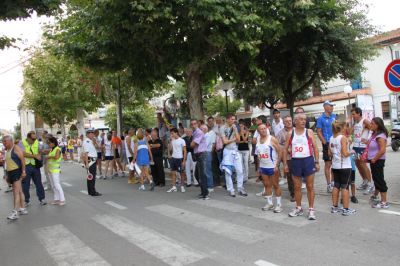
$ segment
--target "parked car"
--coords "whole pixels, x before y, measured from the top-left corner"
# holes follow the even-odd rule
[[[391,131],[391,146],[393,151],[398,151],[400,147],[400,122],[394,122]]]

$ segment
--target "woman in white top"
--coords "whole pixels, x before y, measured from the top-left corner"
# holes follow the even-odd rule
[[[330,139],[329,144],[329,154],[332,159],[332,169],[334,181],[334,186],[332,194],[332,201],[333,205],[331,208],[331,213],[335,213],[339,212],[338,204],[339,196],[339,192],[341,191],[343,203],[343,210],[342,214],[346,216],[352,214],[356,211],[349,208],[349,187],[351,183],[351,176],[352,170],[349,145],[349,142],[344,134],[345,126],[345,122],[341,122],[335,121],[332,125],[332,129],[333,135]]]
[[[108,176],[108,171],[110,168],[110,177],[113,178],[113,173],[114,157],[114,153],[116,148],[114,143],[112,143],[112,135],[110,134],[109,133],[104,141],[104,145],[105,163],[105,173],[104,178],[105,180]]]

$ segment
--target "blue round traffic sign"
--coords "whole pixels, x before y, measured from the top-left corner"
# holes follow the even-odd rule
[[[384,78],[385,83],[386,85],[391,91],[396,92],[400,92],[400,60],[393,60],[388,66],[385,71]]]

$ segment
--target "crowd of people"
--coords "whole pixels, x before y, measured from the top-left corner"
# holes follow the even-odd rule
[[[41,143],[37,138],[35,132],[29,132],[26,138],[15,143],[10,135],[3,137],[3,143],[6,149],[5,156],[6,181],[12,188],[14,196],[14,208],[7,218],[13,220],[28,212],[26,208],[30,203],[29,191],[32,179],[36,189],[36,194],[41,205],[46,205],[44,188],[41,177],[41,167],[55,195],[51,204],[65,206],[65,197],[60,183],[61,161],[74,161],[74,149],[78,154],[77,159],[87,171],[87,191],[90,196],[102,196],[95,188],[96,179],[108,179],[128,173],[128,184],[139,184],[139,191],[154,190],[155,186],[162,187],[167,185],[165,168],[169,169],[171,182],[166,189],[167,193],[186,192],[187,187],[195,186],[200,188],[199,199],[209,200],[215,188],[225,188],[230,197],[247,197],[245,186],[250,177],[251,162],[255,163],[255,178],[263,183],[263,191],[257,194],[265,198],[265,205],[260,209],[280,214],[283,210],[281,186],[287,183],[289,198],[296,205],[287,215],[294,217],[303,215],[302,198],[302,189],[306,189],[308,202],[308,220],[316,220],[316,213],[314,207],[314,177],[316,172],[323,168],[326,179],[328,193],[332,193],[332,213],[340,213],[346,216],[356,213],[355,209],[350,208],[350,203],[357,204],[355,180],[357,169],[363,181],[357,189],[370,196],[371,204],[373,208],[388,208],[387,197],[387,187],[384,176],[386,145],[388,133],[381,118],[375,117],[370,121],[363,117],[362,110],[356,106],[351,112],[351,118],[341,122],[333,113],[333,105],[329,100],[323,103],[324,112],[316,121],[316,136],[302,107],[296,108],[294,117],[287,115],[282,118],[279,110],[273,110],[273,119],[269,122],[265,115],[253,119],[250,126],[243,120],[236,121],[236,116],[230,113],[224,118],[208,117],[206,121],[194,119],[190,120],[190,127],[186,128],[180,123],[175,127],[159,116],[158,126],[151,129],[128,129],[120,138],[116,131],[105,133],[98,130],[87,130],[85,139],[82,135],[76,139],[68,137],[66,141],[60,140],[43,131]],[[320,166],[320,155],[317,140],[321,141],[324,166]]]

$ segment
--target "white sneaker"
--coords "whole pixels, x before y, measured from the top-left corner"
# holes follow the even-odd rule
[[[277,205],[273,210],[274,213],[281,213],[283,209],[282,208],[280,205]]]
[[[27,215],[28,214],[28,210],[27,212],[26,208],[20,208],[18,211],[19,214],[22,215]]]
[[[144,185],[142,185],[139,187],[139,191],[145,191],[146,190]]]
[[[279,181],[279,185],[283,185],[287,183],[287,180],[285,178],[281,178]]]
[[[181,186],[181,192],[183,193],[187,192],[186,191],[184,186]]]
[[[264,211],[274,210],[274,205],[273,204],[265,203],[267,204],[263,207],[262,208],[263,212]]]
[[[301,188],[303,189],[306,189],[306,185],[303,181],[302,184]]]
[[[177,190],[176,186],[171,187],[168,191],[167,189],[167,193],[177,192]]]
[[[11,220],[15,220],[19,218],[18,212],[15,210],[13,210],[9,215],[8,217],[7,215],[7,219]]]
[[[214,190],[213,188],[208,188],[208,192],[210,193],[215,191]]]
[[[49,189],[49,187],[48,186],[44,186],[44,191],[48,191]]]

